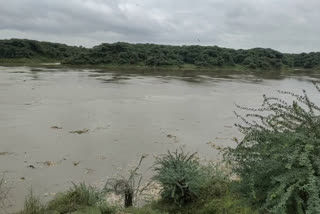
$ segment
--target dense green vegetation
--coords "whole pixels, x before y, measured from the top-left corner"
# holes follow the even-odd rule
[[[0,58],[2,62],[5,62],[4,58],[8,61],[15,59],[26,60],[24,61],[31,60],[40,62],[43,61],[52,61],[50,62],[60,61],[73,56],[85,48],[74,47],[62,44],[46,42],[41,42],[32,40],[16,39],[11,39],[9,40],[0,40]]]
[[[205,170],[203,169],[198,160],[194,158],[195,154],[185,154],[182,150],[182,152],[175,151],[174,153],[168,152],[168,154],[160,158],[156,161],[157,167],[155,168],[156,174],[154,177],[155,180],[163,184],[162,198],[170,202],[173,202],[179,206],[182,206],[196,200],[201,194],[201,188],[204,183],[208,182],[207,179],[209,177]]]
[[[188,46],[177,46],[149,44],[132,44],[120,42],[111,44],[102,44],[92,48],[74,47],[61,44],[45,42],[40,42],[32,40],[12,39],[8,40],[0,40],[0,62],[25,62],[58,61],[68,65],[106,65],[119,66],[128,65],[132,66],[161,67],[190,68],[221,68],[226,67],[231,69],[268,70],[277,70],[294,68],[317,69],[320,65],[320,53],[284,54],[271,49],[257,48],[246,50],[238,50],[213,46],[200,46],[196,45]]]
[[[66,60],[65,63],[70,64],[89,64],[93,65],[102,64],[129,64],[133,65],[160,66],[175,66],[182,67],[186,65],[189,65],[201,67],[217,67],[228,66],[232,67],[236,65],[254,69],[260,68],[263,69],[280,69],[282,65],[282,59],[284,56],[279,52],[269,49],[236,50],[223,48],[215,46],[211,47],[197,46],[171,46],[165,45],[143,44],[114,43],[116,44],[103,44],[76,55]]]
[[[231,214],[253,214],[258,213],[240,197],[239,192],[235,191],[234,184],[229,174],[223,165],[210,163],[208,164],[201,163],[195,153],[191,154],[182,151],[168,152],[167,154],[157,158],[155,167],[154,168],[156,175],[152,178],[161,184],[161,199],[150,205],[155,210],[162,211],[163,213],[192,214],[222,214],[226,213]]]
[[[252,204],[263,210],[271,213],[310,214],[320,213],[320,107],[310,100],[309,96],[304,91],[302,95],[295,94],[290,92],[280,92],[280,94],[291,97],[292,103],[287,101],[291,99],[282,99],[274,97],[268,97],[264,96],[264,102],[261,108],[257,109],[239,108],[250,111],[245,117],[238,115],[245,123],[238,126],[245,137],[236,148],[230,148],[226,153],[227,158],[230,162],[234,173],[240,178],[239,185],[241,193],[250,200]],[[316,85],[317,92],[320,92],[320,88]]]
[[[48,204],[44,205],[40,200],[40,199],[33,194],[31,190],[30,194],[27,197],[25,201],[24,208],[19,214],[57,214],[76,213],[83,214],[87,213],[98,214],[114,214],[117,209],[113,207],[106,204],[104,192],[96,189],[83,183],[79,184],[80,185],[75,185],[67,191],[59,194],[52,200]]]

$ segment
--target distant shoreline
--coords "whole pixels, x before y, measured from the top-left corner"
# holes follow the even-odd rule
[[[190,65],[184,66],[157,66],[135,65],[116,65],[112,64],[100,65],[77,65],[63,64],[59,62],[55,61],[49,61],[47,60],[39,61],[20,59],[14,59],[6,60],[0,59],[0,66],[8,67],[23,66],[33,67],[56,68],[62,68],[85,69],[92,69],[114,71],[150,72],[150,73],[154,72],[175,73],[194,73],[205,74],[210,73],[214,74],[221,73],[246,74],[259,74],[276,73],[280,74],[297,73],[301,74],[318,73],[320,70],[318,69],[292,68],[284,68],[280,70],[270,70],[254,69],[250,69],[243,67],[239,66],[205,67],[199,67]]]
[[[225,71],[257,73],[264,72],[276,72],[280,73],[297,72],[307,72],[320,70],[320,52],[293,54],[282,53],[268,48],[238,49],[233,49],[214,46],[200,46],[196,45],[188,46],[180,46],[149,44],[132,44],[123,42],[111,43],[105,43],[89,48],[70,46],[64,44],[45,42],[23,39],[11,39],[9,40],[0,40],[0,65],[44,66],[51,66],[51,63],[57,63],[61,62],[61,65],[54,65],[66,67],[122,70],[126,69],[148,71],[167,71],[214,72]]]

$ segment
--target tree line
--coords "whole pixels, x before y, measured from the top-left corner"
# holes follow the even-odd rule
[[[63,64],[76,65],[128,65],[149,66],[153,67],[166,66],[184,67],[189,65],[199,67],[233,67],[237,66],[249,69],[270,70],[279,70],[283,68],[302,68],[313,69],[319,67],[320,61],[320,52],[293,54],[282,53],[275,50],[263,48],[255,48],[246,50],[242,49],[237,50],[215,46],[201,46],[197,45],[183,46],[162,45],[154,44],[133,44],[121,42],[113,43],[106,43],[90,48],[79,47],[62,44],[22,39],[10,39],[8,40],[0,40],[0,59],[49,59],[62,62]]]

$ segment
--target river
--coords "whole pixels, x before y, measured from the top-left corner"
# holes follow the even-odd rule
[[[30,188],[45,201],[57,191],[61,191],[75,183],[83,181],[93,185],[100,185],[109,177],[119,171],[119,167],[124,169],[138,160],[140,155],[145,154],[150,155],[145,165],[152,166],[153,156],[182,147],[187,151],[198,152],[200,157],[215,161],[220,159],[219,151],[212,148],[212,144],[223,147],[234,145],[232,137],[242,137],[233,125],[238,121],[234,114],[236,104],[254,107],[259,106],[262,101],[262,94],[273,96],[277,94],[277,90],[286,90],[298,92],[305,88],[312,97],[317,94],[311,83],[317,76],[290,75],[286,76],[278,75],[257,76],[248,74],[236,75],[231,73],[178,75],[156,73],[147,75],[141,73],[105,71],[90,69],[42,68],[18,67],[0,67],[0,171],[5,177],[10,188],[10,212],[22,208],[24,199]],[[82,134],[72,132],[82,130]]]

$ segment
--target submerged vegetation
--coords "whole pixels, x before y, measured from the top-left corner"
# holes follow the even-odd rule
[[[105,43],[92,48],[76,47],[62,44],[19,39],[11,39],[9,40],[0,40],[0,63],[30,63],[53,62],[60,62],[66,65],[77,65],[108,66],[151,67],[155,68],[162,67],[171,67],[179,69],[220,68],[227,68],[233,70],[285,70],[294,68],[313,69],[319,68],[320,64],[320,53],[318,52],[295,54],[285,54],[271,49],[257,48],[246,50],[241,49],[237,50],[215,46],[201,46],[197,45],[185,46],[158,45],[154,44],[132,44],[120,42],[111,44]]]

